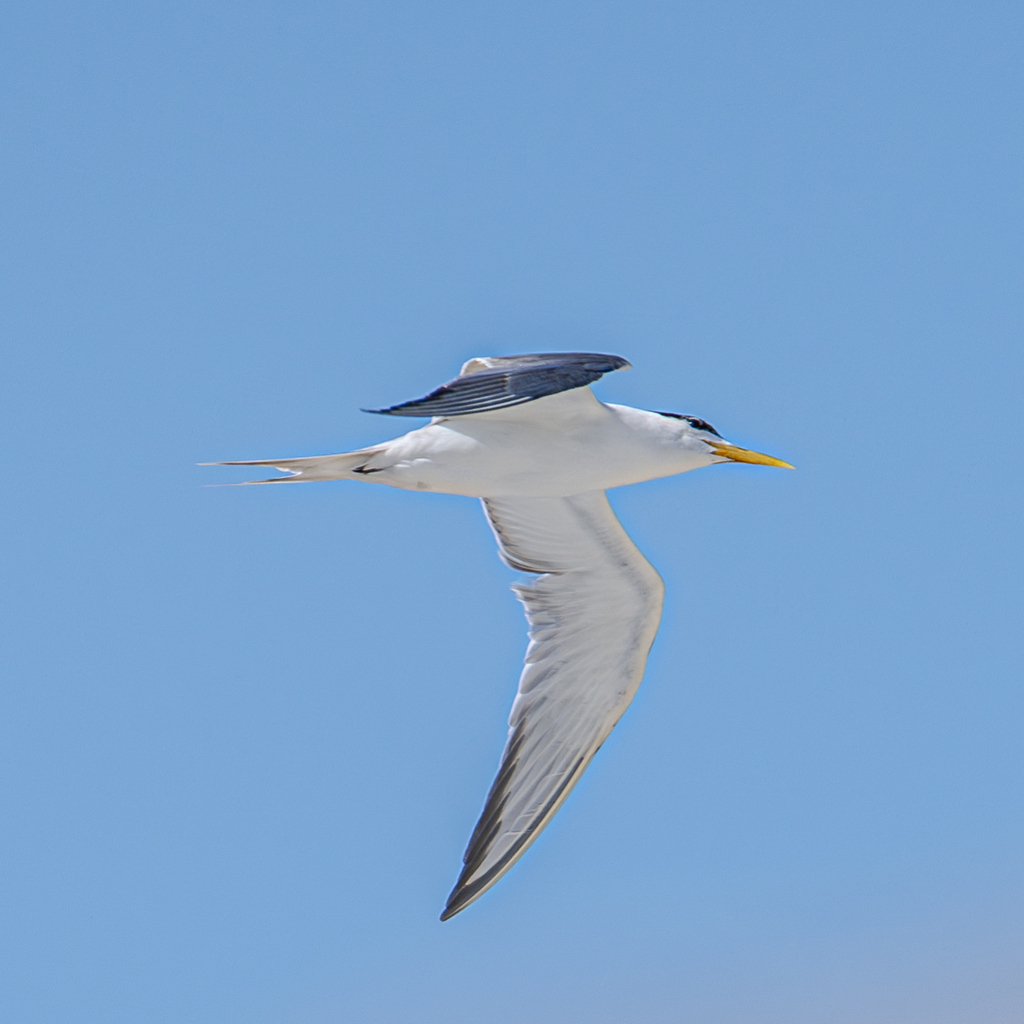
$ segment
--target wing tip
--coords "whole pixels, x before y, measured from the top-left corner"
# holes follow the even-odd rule
[[[419,410],[420,406],[433,396],[427,396],[424,398],[412,400],[389,407],[377,409],[359,408],[361,412],[372,414],[398,416],[432,418],[437,414],[433,412]]]
[[[485,883],[481,880],[468,883],[458,883],[452,891],[447,900],[439,919],[443,922],[451,919],[463,910],[478,898],[499,879],[495,878]]]

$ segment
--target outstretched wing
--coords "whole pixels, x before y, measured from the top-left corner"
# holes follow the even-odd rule
[[[512,587],[527,612],[530,641],[518,690],[509,719],[510,731],[497,774],[464,856],[464,868],[447,903],[442,920],[452,917],[488,889],[514,864],[551,819],[631,701],[639,685],[660,618],[664,588],[660,576],[639,552],[616,518],[602,490],[563,498],[490,498],[482,500],[503,560],[513,569],[540,574],[536,580]]]
[[[607,372],[630,367],[629,362],[619,356],[590,353],[547,353],[472,359],[464,365],[460,376],[438,388],[425,397],[382,409],[362,410],[368,412],[399,416],[449,417],[484,412],[522,404],[539,398],[592,384]]]

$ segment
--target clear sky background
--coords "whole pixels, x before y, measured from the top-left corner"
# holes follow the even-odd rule
[[[35,3],[8,6],[2,33],[3,551],[1,1018],[14,1024],[822,1024],[1010,1024],[1024,1019],[1022,707],[1022,9],[1013,2],[369,2]],[[497,888],[450,923],[437,921],[497,762],[526,635],[476,501],[348,484],[242,489],[201,487],[240,476],[195,462],[345,451],[412,426],[357,411],[424,395],[472,356],[563,349],[618,352],[636,367],[595,386],[605,400],[702,416],[731,440],[793,461],[798,472],[727,465],[612,493],[615,509],[669,586],[665,615],[640,695],[552,826]]]

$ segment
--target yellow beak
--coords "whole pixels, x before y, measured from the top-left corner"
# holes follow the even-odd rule
[[[777,458],[754,451],[742,448],[723,442],[707,442],[716,454],[731,461],[793,469],[792,465]]]

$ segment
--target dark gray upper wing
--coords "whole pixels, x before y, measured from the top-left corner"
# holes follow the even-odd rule
[[[444,417],[466,415],[510,407],[540,398],[591,384],[607,372],[630,367],[628,361],[618,356],[595,353],[543,353],[472,359],[464,367],[460,376],[438,388],[425,397],[386,408],[361,410],[374,413],[401,416]]]

